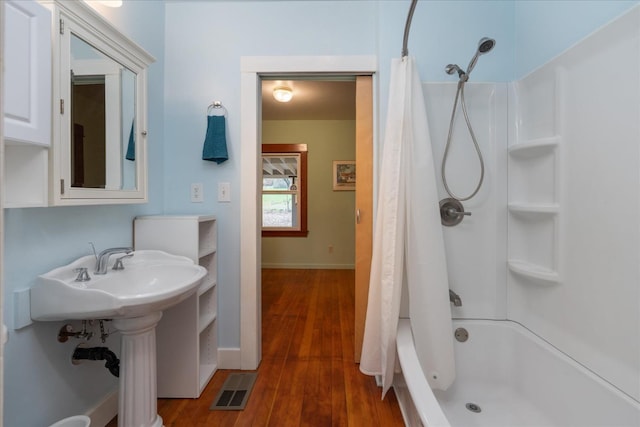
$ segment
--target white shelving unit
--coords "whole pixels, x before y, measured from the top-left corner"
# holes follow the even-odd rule
[[[156,331],[157,335],[157,375],[158,397],[173,398],[198,398],[217,369],[217,223],[214,216],[145,216],[134,219],[134,240],[136,249],[158,249],[172,254],[186,256],[207,269],[208,273],[195,294],[181,303],[165,311]]]

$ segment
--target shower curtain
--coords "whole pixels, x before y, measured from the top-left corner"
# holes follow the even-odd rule
[[[417,352],[423,370],[432,388],[445,390],[454,381],[455,373],[453,343],[446,263],[436,184],[436,176],[421,83],[414,58],[408,57],[392,60],[389,100],[380,175],[377,210],[374,232],[371,275],[360,369],[364,374],[382,376],[383,397],[391,386],[396,363],[396,337],[403,283],[408,288],[409,315]]]

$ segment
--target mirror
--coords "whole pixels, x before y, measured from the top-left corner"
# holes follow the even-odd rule
[[[55,8],[60,27],[56,39],[59,57],[53,57],[59,80],[54,80],[54,109],[60,108],[60,114],[55,114],[57,128],[54,132],[51,190],[53,205],[80,204],[136,203],[146,202],[146,69],[155,59],[120,33],[99,15],[81,2],[56,2]]]
[[[96,188],[135,190],[136,186],[135,173],[135,73],[100,52],[74,34],[71,34],[71,68],[70,72],[71,102],[71,127],[70,131],[71,139],[70,155],[71,163],[71,187]]]

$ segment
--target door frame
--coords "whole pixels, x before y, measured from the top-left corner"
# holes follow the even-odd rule
[[[241,116],[241,180],[240,283],[240,370],[256,370],[262,358],[261,337],[261,219],[259,208],[261,203],[258,188],[260,179],[261,139],[261,77],[270,75],[341,74],[357,75],[362,74],[372,75],[374,79],[374,100],[377,74],[377,57],[373,55],[361,56],[284,56],[268,57],[262,56],[241,58]]]
[[[4,178],[0,184],[0,361],[4,360],[4,345],[8,337],[5,327],[1,319],[4,319],[4,289],[3,277],[4,265],[4,192]],[[0,177],[4,177],[4,148],[4,86],[4,9],[4,5],[0,5]],[[4,410],[4,370],[2,365],[0,365],[0,420],[3,420]]]

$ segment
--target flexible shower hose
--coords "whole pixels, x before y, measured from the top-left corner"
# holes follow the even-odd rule
[[[453,108],[451,116],[447,140],[441,166],[441,175],[445,189],[451,197],[459,201],[465,201],[470,199],[476,195],[482,186],[485,171],[483,157],[468,116],[464,94],[464,89],[465,81],[461,80],[458,84]],[[467,127],[478,155],[480,166],[480,176],[476,189],[468,196],[464,197],[460,197],[454,194],[449,187],[446,177],[446,172],[445,172],[448,155],[451,144],[454,122],[459,98]]]

